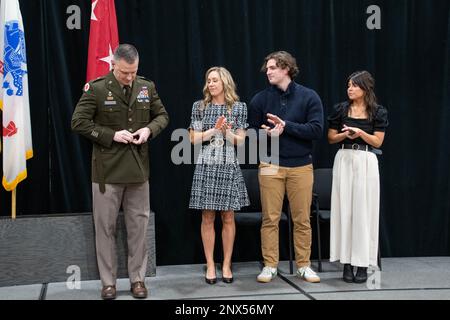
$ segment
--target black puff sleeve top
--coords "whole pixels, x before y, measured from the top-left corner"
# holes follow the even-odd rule
[[[377,105],[372,122],[367,119],[358,119],[349,117],[348,113],[350,105],[349,102],[344,102],[338,104],[334,106],[332,111],[328,118],[327,117],[329,129],[334,129],[341,133],[344,125],[351,127],[355,127],[360,129],[372,135],[376,132],[385,132],[389,124],[388,119],[388,112],[383,106]],[[347,144],[352,144],[356,143],[361,144],[368,144],[361,138],[354,139],[356,140],[346,139],[340,143]]]

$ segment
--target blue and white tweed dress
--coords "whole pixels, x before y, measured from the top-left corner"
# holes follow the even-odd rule
[[[202,210],[237,211],[250,204],[245,184],[233,144],[225,142],[223,145],[218,147],[208,143],[202,146],[199,156],[197,160],[193,178],[189,208]],[[227,105],[220,105],[210,104],[205,108],[201,108],[201,101],[198,101],[193,104],[190,128],[196,131],[205,131],[214,127],[218,117],[224,115],[227,119],[228,123],[232,123],[232,130],[243,129],[247,129],[247,108],[245,103],[237,102],[234,104],[230,113],[227,109]]]

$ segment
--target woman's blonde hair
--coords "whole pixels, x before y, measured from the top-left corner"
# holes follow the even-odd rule
[[[208,89],[208,78],[211,72],[217,71],[219,77],[223,84],[223,86],[225,101],[228,110],[232,109],[234,103],[239,101],[239,97],[236,92],[236,86],[234,81],[229,71],[223,67],[212,67],[206,72],[205,77],[205,83],[203,91],[204,98],[202,102],[202,107],[205,108],[211,103],[212,97]]]

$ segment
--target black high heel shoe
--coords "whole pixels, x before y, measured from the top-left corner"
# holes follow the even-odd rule
[[[234,280],[234,278],[233,277],[227,278],[228,277],[223,277],[222,280],[224,283],[231,284]]]
[[[226,277],[222,276],[222,281],[225,283],[230,284],[234,281],[234,280],[233,276],[229,277]],[[232,272],[232,264],[230,267],[230,271]],[[223,264],[222,266],[222,274],[223,276]]]
[[[217,283],[217,277],[211,278],[212,279],[207,278],[207,266],[204,267],[205,275],[205,282],[210,285],[213,285]],[[215,270],[215,267],[214,268]]]
[[[213,285],[217,283],[217,279],[216,277],[211,279],[208,279],[205,275],[205,282],[210,285]]]

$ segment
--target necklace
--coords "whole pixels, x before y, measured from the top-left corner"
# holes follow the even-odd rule
[[[362,119],[367,117],[367,110],[365,106],[363,105],[358,106],[352,105],[351,106],[350,111],[350,115],[352,118],[361,119]]]

